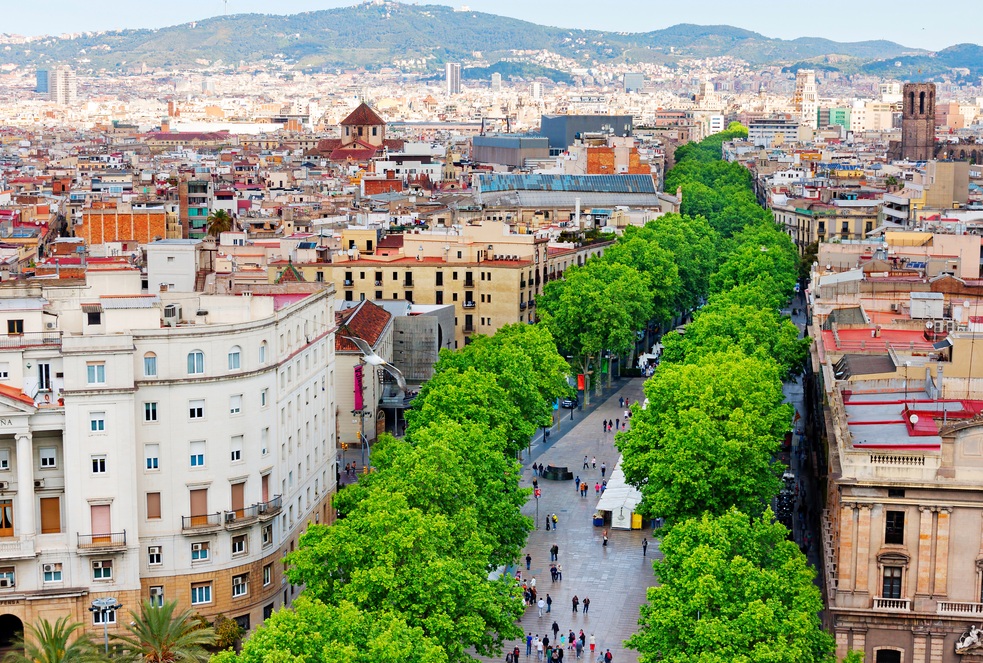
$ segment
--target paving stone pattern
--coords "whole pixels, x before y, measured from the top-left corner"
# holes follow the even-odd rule
[[[553,638],[550,628],[555,619],[562,632],[583,630],[588,638],[593,632],[598,646],[594,657],[610,648],[614,663],[637,662],[637,653],[624,647],[623,640],[638,630],[639,606],[644,602],[646,587],[656,584],[651,565],[658,552],[658,543],[650,530],[635,531],[608,529],[609,544],[602,547],[602,528],[593,526],[592,518],[598,500],[593,485],[601,479],[601,462],[606,463],[608,478],[619,456],[613,445],[614,432],[604,433],[602,422],[606,419],[623,419],[624,408],[619,406],[619,397],[625,397],[633,402],[642,398],[643,379],[623,379],[583,411],[575,410],[572,425],[569,410],[560,409],[557,416],[560,422],[544,446],[540,434],[524,457],[523,485],[532,485],[532,462],[564,466],[590,485],[587,497],[581,498],[573,481],[538,480],[543,494],[539,500],[539,527],[530,533],[519,567],[523,578],[536,577],[538,596],[544,598],[548,592],[553,600],[552,612],[540,618],[536,606],[528,606],[521,621],[523,631]],[[562,565],[563,580],[553,583],[550,577],[550,547],[555,543],[559,548],[558,564]],[[573,613],[571,601],[574,594],[581,600],[590,597],[590,613]],[[547,513],[557,513],[558,529],[545,531],[545,518]],[[504,661],[505,652],[518,643],[521,659],[525,659],[525,639],[515,643],[510,642],[500,658],[487,660]],[[583,457],[597,457],[597,469],[583,470]],[[531,517],[536,518],[536,501],[532,496],[523,511]],[[642,556],[642,539],[649,539],[648,556]],[[526,572],[524,558],[527,553],[532,557],[531,570]],[[567,651],[563,663],[574,661],[575,655]],[[582,661],[589,663],[589,652],[585,649]],[[535,649],[529,659],[536,660]]]

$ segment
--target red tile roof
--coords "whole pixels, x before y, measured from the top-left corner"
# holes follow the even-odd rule
[[[373,109],[363,102],[350,114],[339,123],[343,126],[368,125],[385,125],[385,122]]]
[[[386,310],[370,301],[365,300],[355,307],[335,312],[336,322],[339,328],[335,336],[336,352],[342,352],[355,353],[360,352],[356,345],[343,336],[351,336],[364,339],[373,349],[381,338],[392,317]]]
[[[4,384],[0,384],[0,395],[5,396],[29,405],[35,406],[34,401],[28,396],[18,389]]]

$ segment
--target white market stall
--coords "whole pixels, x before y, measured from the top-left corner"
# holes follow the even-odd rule
[[[619,457],[596,508],[598,514],[608,514],[612,529],[637,529],[641,527],[640,518],[633,519],[634,510],[643,498],[640,491],[626,483],[624,474],[621,468],[621,457]],[[637,522],[633,528],[633,521]]]

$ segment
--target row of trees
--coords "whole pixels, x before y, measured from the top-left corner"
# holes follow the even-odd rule
[[[712,274],[703,273],[690,295],[706,302],[682,334],[666,335],[661,369],[645,384],[646,408],[635,408],[631,429],[616,436],[626,478],[643,492],[642,513],[664,517],[668,529],[660,545],[664,558],[654,566],[660,585],[649,590],[648,603],[641,610],[641,630],[628,640],[643,662],[723,661],[800,663],[831,660],[833,641],[820,626],[821,595],[813,583],[814,573],[784,527],[775,521],[769,505],[779,489],[782,466],[774,461],[792,418],[792,407],[783,403],[782,380],[801,371],[810,345],[778,310],[791,296],[797,275],[797,254],[790,240],[755,202],[748,172],[739,165],[721,162],[720,145],[742,131],[733,127],[727,132],[676,150],[677,166],[667,175],[667,189],[682,187],[684,218],[698,218],[712,229],[714,240],[707,263],[712,265]]]
[[[457,352],[442,351],[433,378],[424,385],[407,415],[407,431],[403,440],[384,435],[372,450],[374,471],[335,496],[335,506],[344,517],[330,526],[311,525],[287,560],[289,581],[307,586],[292,608],[278,611],[245,642],[241,653],[225,652],[214,659],[216,663],[269,663],[337,661],[375,663],[458,663],[479,655],[498,655],[504,642],[522,635],[517,623],[524,610],[521,591],[509,574],[491,580],[489,572],[517,559],[532,523],[520,511],[530,491],[519,487],[521,468],[514,457],[538,425],[551,422],[551,401],[569,392],[565,379],[568,369],[548,331],[544,327],[518,324],[502,327],[494,336],[478,338]]]

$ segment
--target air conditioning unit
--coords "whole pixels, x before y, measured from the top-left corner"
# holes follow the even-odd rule
[[[242,586],[246,584],[246,582],[243,578],[239,577],[234,577],[233,580],[233,586],[235,587]]]
[[[47,324],[46,322],[46,328],[49,329],[55,329],[56,327],[56,323],[52,322],[48,322]]]
[[[44,488],[44,479],[38,479],[34,480],[34,487],[35,489]]]
[[[150,546],[148,549],[148,553],[151,555],[160,555],[161,553],[161,547],[159,546]]]
[[[103,562],[101,561],[96,561],[92,562],[92,568],[95,569],[102,569],[103,567]]]
[[[267,512],[267,505],[264,503],[262,503],[258,505],[258,513],[262,514]]]
[[[7,577],[0,577],[0,588],[7,588],[14,587],[14,582],[11,578]]]
[[[182,314],[181,306],[177,304],[168,304],[164,306],[163,315],[164,325],[173,327],[177,325],[181,318],[181,312]]]
[[[892,303],[891,306],[891,311],[896,312],[899,310],[899,304],[897,303]]]
[[[233,512],[227,512],[225,515],[225,522],[227,523],[231,523],[235,522],[236,518],[236,514]]]
[[[204,547],[202,543],[193,543],[191,547],[192,548],[192,552],[200,552],[202,551]]]
[[[150,587],[150,597],[159,597],[163,596],[163,587]]]
[[[53,564],[43,564],[42,567],[44,573],[51,573],[55,571],[55,565]]]
[[[8,489],[9,487],[9,482],[5,481],[0,481],[0,491],[4,491]]]

